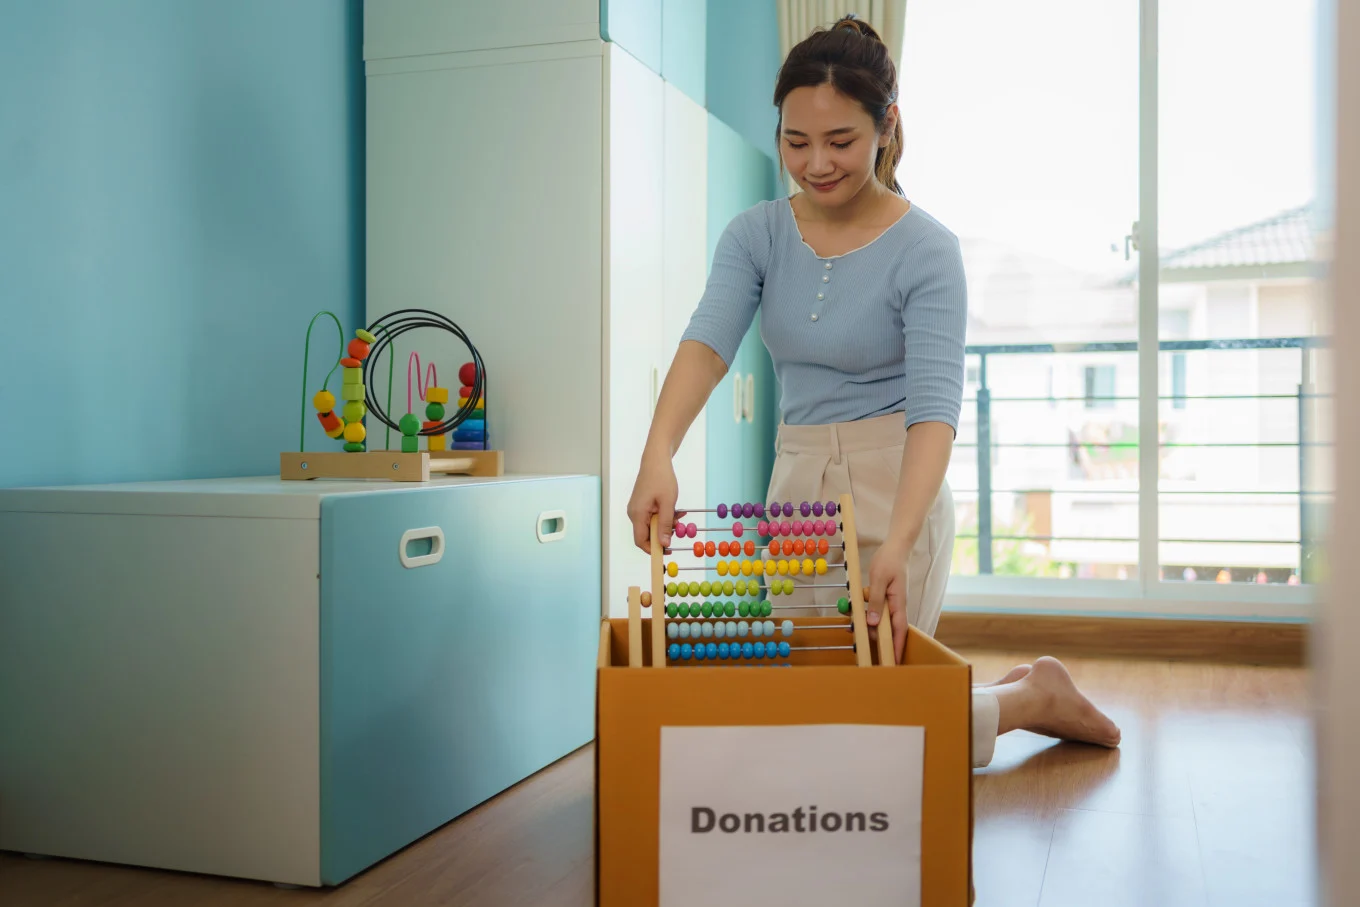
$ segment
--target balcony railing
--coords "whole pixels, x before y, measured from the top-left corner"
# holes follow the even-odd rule
[[[1219,351],[1298,350],[1301,380],[1293,394],[1159,394],[1158,401],[1294,400],[1297,414],[1296,432],[1289,440],[1213,441],[1159,444],[1160,450],[1179,448],[1296,448],[1297,491],[1264,491],[1257,489],[1159,490],[1159,495],[1255,495],[1296,496],[1299,521],[1294,535],[1288,539],[1196,538],[1159,538],[1159,543],[1298,545],[1301,582],[1310,582],[1314,554],[1319,543],[1315,509],[1331,497],[1331,492],[1312,489],[1308,449],[1331,446],[1328,441],[1310,440],[1309,401],[1331,396],[1313,391],[1307,351],[1326,347],[1325,337],[1280,337],[1255,339],[1161,340],[1159,350],[1165,353]],[[976,448],[977,489],[954,489],[977,494],[977,533],[960,532],[956,537],[978,539],[978,574],[993,574],[995,541],[1139,543],[1137,537],[998,533],[993,524],[993,495],[997,494],[1053,494],[1056,489],[993,488],[993,453],[1002,449],[1072,448],[1073,441],[996,443],[993,439],[993,407],[1026,403],[1138,403],[1138,396],[1095,395],[1067,396],[994,396],[988,382],[988,362],[999,357],[1046,355],[1055,357],[1099,353],[1137,353],[1137,341],[1075,344],[1004,344],[967,346],[966,353],[977,365],[977,395],[964,401],[976,405],[977,442],[961,441],[956,448]],[[1138,441],[1101,443],[1100,448],[1137,450]],[[1139,488],[1119,490],[1091,489],[1091,494],[1140,494]]]

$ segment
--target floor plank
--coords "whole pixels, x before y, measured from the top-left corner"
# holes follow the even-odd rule
[[[1117,751],[1081,746],[1019,731],[1000,739],[992,765],[975,773],[975,869],[978,907],[1064,907],[1069,904],[1223,907],[1309,907],[1317,902],[1313,884],[1313,753],[1307,671],[1296,668],[1065,657],[1078,684],[1120,724],[1125,738]],[[0,902],[9,907],[229,907],[324,905],[328,907],[416,907],[427,904],[491,907],[585,907],[593,902],[593,752],[588,746],[333,891],[283,890],[263,884],[62,860],[32,860],[0,853]],[[982,682],[1039,653],[966,652]]]

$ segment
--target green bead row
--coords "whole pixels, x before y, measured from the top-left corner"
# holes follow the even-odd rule
[[[727,602],[679,603],[671,602],[666,605],[667,617],[705,617],[769,617],[772,613],[772,605],[769,601],[735,602]]]
[[[748,580],[744,580],[669,582],[666,586],[667,597],[691,597],[715,595],[757,595],[761,587],[757,580]]]

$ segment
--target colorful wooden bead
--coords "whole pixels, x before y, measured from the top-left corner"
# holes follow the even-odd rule
[[[420,450],[420,440],[418,436],[403,436],[401,440],[402,445],[401,450],[405,453],[418,453]]]
[[[363,452],[366,446],[361,442],[347,442],[344,446],[344,452]]]
[[[317,414],[324,431],[331,437],[338,437],[343,430],[344,424],[332,410],[328,410]]]
[[[832,500],[825,503],[824,514],[829,517],[834,517],[837,512],[837,505]]]
[[[679,610],[675,602],[668,602],[666,606],[666,613],[668,617],[675,618]]]
[[[730,552],[729,542],[725,541],[720,541],[718,544],[718,551],[719,555],[726,557]]]
[[[699,595],[708,596],[712,593],[711,582],[706,580],[700,583]]]
[[[343,435],[348,442],[361,442],[365,440],[366,432],[364,425],[360,422],[350,422],[345,425]]]
[[[791,646],[788,642],[780,641],[778,645],[778,653],[780,657],[788,657],[791,652]]]
[[[742,564],[741,571],[744,576],[751,576],[757,571],[759,562],[757,561],[744,561]]]
[[[740,522],[733,523],[731,528],[734,536],[738,537],[742,536],[745,530],[743,524]]]
[[[814,522],[810,520],[805,520],[802,524],[802,531],[804,535],[809,536],[814,535]]]
[[[343,412],[343,416],[346,422],[359,422],[364,418],[367,412],[365,403],[358,400],[351,400],[344,405]]]
[[[334,395],[327,390],[323,390],[314,395],[313,404],[318,413],[326,413],[330,412],[334,409],[336,401]]]
[[[446,435],[442,434],[427,435],[427,446],[429,451],[442,451],[446,449]]]
[[[486,432],[460,428],[455,430],[454,435],[455,440],[469,442],[473,441],[482,442],[486,440]]]
[[[449,393],[447,388],[437,387],[427,387],[424,397],[427,403],[447,404]]]
[[[344,368],[358,368],[362,366],[362,362],[360,359],[349,357],[339,359],[339,364]]]
[[[815,516],[819,517],[823,514],[824,510],[823,504],[820,502],[813,502],[811,506],[812,514]]]
[[[851,604],[847,596],[841,596],[837,602],[838,611],[842,614],[849,614],[851,610]]]
[[[342,369],[342,379],[343,383],[354,383],[359,384],[363,383],[363,369],[358,367],[346,367]]]
[[[675,562],[671,562],[666,565],[667,574],[672,577],[676,576],[678,572],[678,564]]]
[[[685,643],[680,645],[680,656],[681,660],[689,660],[692,655],[692,649],[691,644]]]
[[[813,575],[815,568],[814,562],[810,559],[803,559],[801,566],[801,571],[803,575],[808,576]]]
[[[769,521],[761,520],[757,525],[757,533],[762,536],[767,536],[771,534]]]
[[[700,595],[700,583],[697,581],[690,581],[689,586],[689,596],[696,597]]]
[[[678,610],[680,618],[687,618],[689,615],[689,604],[684,602],[678,603]]]
[[[829,550],[829,541],[825,538],[823,538],[818,541],[817,548],[817,554],[826,555]]]
[[[773,576],[777,570],[777,562],[773,560],[766,560],[764,563],[764,572],[766,576]]]
[[[418,435],[420,428],[420,420],[416,417],[414,413],[407,413],[400,418],[399,423],[399,429],[404,436],[414,436]]]
[[[792,533],[792,528],[790,522],[784,521],[779,524],[779,535],[788,536]]]
[[[781,628],[782,634],[786,637],[792,636],[794,629],[793,621],[789,619],[785,619],[782,624]]]
[[[670,660],[677,660],[680,656],[680,645],[673,643],[667,647],[667,655]]]
[[[721,594],[728,596],[735,594],[735,583],[730,579],[723,582]]]
[[[810,502],[805,501],[800,504],[798,509],[800,514],[804,517],[807,517],[811,515],[811,506]]]
[[[667,624],[666,631],[667,637],[671,639],[676,639],[679,635],[679,624],[671,622]]]
[[[366,343],[371,344],[376,341],[376,336],[364,329],[360,328],[355,331],[356,337]]]
[[[466,362],[460,368],[458,374],[461,383],[465,386],[470,386],[474,384],[476,377],[477,370],[474,362]]]
[[[346,384],[342,385],[342,398],[347,401],[356,400],[361,401],[365,399],[365,386],[361,383],[359,384]]]
[[[712,541],[708,541],[705,545],[705,553],[711,557],[716,555],[716,544]]]
[[[365,359],[369,353],[370,347],[368,342],[356,337],[349,342],[347,349],[351,358],[361,360]]]
[[[828,571],[828,566],[827,561],[823,558],[818,558],[815,563],[815,570],[818,575],[825,575]]]
[[[771,518],[778,517],[780,513],[781,503],[771,501],[768,507],[768,513]]]
[[[744,553],[748,556],[754,556],[756,549],[756,543],[752,540],[748,539],[744,544],[743,549]]]
[[[790,524],[794,536],[801,536],[803,533],[804,523],[801,521],[794,521]]]
[[[748,502],[742,505],[742,517],[749,518],[755,516],[755,504]]]
[[[425,411],[426,419],[431,421],[442,422],[445,417],[445,409],[443,405],[435,402],[431,402],[427,404]],[[463,427],[469,427],[465,422]]]
[[[671,582],[666,585],[666,594],[670,597],[675,597],[678,593],[678,586],[676,582]]]
[[[642,591],[640,597],[641,605],[645,608],[650,607],[652,603],[652,596],[650,591]]]
[[[720,577],[728,575],[728,563],[725,561],[719,561],[716,566],[716,571]]]

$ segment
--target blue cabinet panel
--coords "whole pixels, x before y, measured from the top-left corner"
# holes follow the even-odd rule
[[[662,0],[600,0],[600,23],[601,37],[620,46],[631,55],[658,74],[662,73]]]
[[[706,75],[707,3],[703,0],[662,0],[662,76],[668,82],[673,84],[702,107],[706,104]]]
[[[322,877],[327,884],[338,883],[588,742],[593,738],[595,665],[600,616],[600,489],[596,477],[563,477],[476,484],[323,499],[321,536],[321,749]],[[410,567],[399,559],[404,533],[434,527],[443,533],[443,553],[436,562]],[[440,543],[426,539],[409,542],[407,556],[434,555]]]

